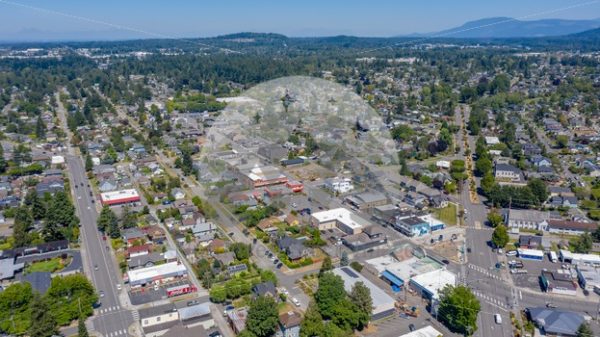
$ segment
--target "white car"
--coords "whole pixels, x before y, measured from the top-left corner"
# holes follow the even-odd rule
[[[517,251],[515,250],[510,250],[512,251],[508,251],[506,252],[506,256],[515,256],[517,255]]]
[[[495,314],[494,317],[496,323],[498,324],[502,324],[502,318],[500,314]]]
[[[296,305],[298,307],[300,307],[300,303],[298,299],[294,297],[291,300],[295,306]]]
[[[120,291],[122,288],[121,284],[116,284],[117,291],[118,289]]]

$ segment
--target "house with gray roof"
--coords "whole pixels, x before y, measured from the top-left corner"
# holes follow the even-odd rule
[[[282,236],[277,240],[277,244],[279,249],[287,254],[288,258],[292,261],[298,260],[311,254],[311,249],[305,246],[303,242],[297,239],[287,236]]]
[[[545,335],[570,336],[577,336],[577,331],[581,324],[585,321],[583,315],[575,312],[558,310],[541,307],[534,308],[527,308],[528,316]]]

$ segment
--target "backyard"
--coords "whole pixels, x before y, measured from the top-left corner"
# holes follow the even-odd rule
[[[447,207],[438,209],[435,210],[433,214],[438,219],[448,226],[456,226],[457,224],[457,205],[453,203],[449,203]]]

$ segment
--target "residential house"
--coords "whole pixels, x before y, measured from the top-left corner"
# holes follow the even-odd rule
[[[494,171],[495,177],[499,182],[518,183],[524,181],[522,171],[518,168],[512,165],[503,163],[496,163]]]
[[[531,164],[535,167],[537,168],[544,167],[550,167],[553,165],[552,164],[551,160],[543,156],[539,155],[535,155],[530,158],[530,160]]]
[[[414,192],[410,192],[408,193],[407,193],[403,201],[407,204],[413,207],[418,208],[425,206],[427,200],[425,196],[422,195]]]
[[[171,191],[171,195],[177,200],[181,200],[185,198],[185,192],[180,188],[173,188]]]
[[[149,226],[142,228],[143,231],[149,239],[149,240],[155,244],[161,244],[165,241],[166,237],[165,231],[159,226],[157,225],[151,225],[153,226]]]
[[[118,184],[114,180],[110,179],[107,179],[100,182],[99,187],[98,187],[101,192],[107,192],[116,190],[118,188]]]
[[[191,231],[194,236],[202,241],[208,241],[213,239],[214,238],[214,234],[217,230],[217,226],[211,222],[200,222],[192,226]]]
[[[542,238],[541,236],[533,235],[520,235],[519,238],[519,248],[536,249],[542,245]]]
[[[554,207],[558,207],[577,208],[578,206],[578,199],[574,196],[552,196],[547,204],[549,206]]]
[[[297,239],[286,236],[281,236],[277,241],[277,245],[280,250],[286,253],[290,261],[295,261],[303,258],[311,254],[312,250],[308,247],[305,246],[303,242]]]
[[[288,311],[279,315],[279,328],[276,333],[275,337],[299,337],[300,333],[300,327],[302,320],[302,316],[296,312],[292,311]]]
[[[267,281],[265,282],[259,283],[255,285],[252,289],[252,293],[253,292],[255,296],[269,296],[275,299],[277,299],[278,294],[275,286],[271,281]]]
[[[245,329],[248,312],[246,307],[236,309],[227,311],[227,316],[231,327],[235,334],[238,334]]]
[[[577,337],[577,331],[581,325],[581,324],[585,322],[583,315],[575,312],[552,309],[544,307],[538,307],[534,308],[527,308],[526,311],[529,317],[544,335],[568,336]]]
[[[327,189],[333,193],[343,194],[351,191],[355,188],[352,183],[352,180],[348,178],[343,178],[338,177],[326,179],[323,186]]]
[[[132,245],[136,242],[145,242],[146,236],[144,232],[137,228],[128,228],[124,230],[123,229],[122,236],[123,240],[127,243],[127,247]]]
[[[225,252],[223,253],[215,254],[214,253],[213,258],[218,261],[224,266],[228,266],[234,262],[235,260],[235,254],[232,252]]]

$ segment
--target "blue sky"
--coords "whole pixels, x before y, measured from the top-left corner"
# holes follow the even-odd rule
[[[505,0],[501,1],[459,0],[404,1],[400,0],[306,0],[300,1],[278,0],[215,0],[209,1],[155,0],[0,0],[0,39],[38,38],[45,39],[86,36],[95,38],[158,37],[152,34],[181,37],[211,36],[244,31],[281,33],[290,36],[317,36],[342,34],[362,36],[391,36],[418,32],[422,33],[437,31],[458,26],[467,21],[496,16],[520,17],[551,11],[576,4],[589,3],[591,0]],[[600,17],[600,1],[580,7],[533,16],[528,19],[554,18],[591,19]],[[75,17],[105,22],[149,32],[153,34],[122,30],[96,22],[82,20]],[[15,4],[25,5],[70,15],[68,16],[22,7]]]

